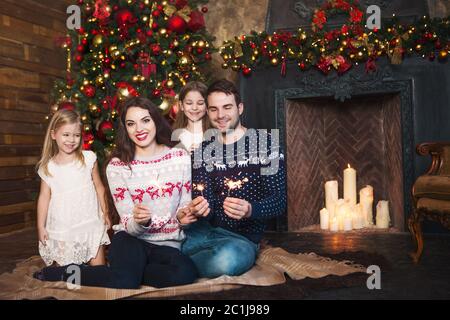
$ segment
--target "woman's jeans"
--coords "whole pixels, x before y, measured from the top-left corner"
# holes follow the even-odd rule
[[[246,238],[245,237],[219,227],[212,227],[207,221],[201,220],[185,228],[186,239],[182,246],[182,252],[190,257],[194,262],[199,273],[200,277],[213,278],[223,275],[237,276],[242,274],[247,271],[254,265],[259,246]]]

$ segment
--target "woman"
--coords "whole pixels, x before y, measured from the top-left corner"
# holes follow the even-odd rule
[[[184,149],[172,148],[170,127],[150,100],[143,98],[131,98],[121,105],[119,126],[117,132],[116,147],[107,165],[106,172],[111,197],[110,201],[120,217],[120,223],[114,227],[115,232],[109,252],[109,266],[81,266],[81,285],[117,288],[137,288],[142,284],[157,287],[163,287],[181,285],[192,283],[197,277],[197,271],[192,261],[179,250],[185,236],[181,226],[194,222],[197,216],[209,214],[209,209],[206,201],[191,203],[191,176],[190,157]],[[67,280],[70,275],[65,268],[45,268],[36,277],[49,281]]]

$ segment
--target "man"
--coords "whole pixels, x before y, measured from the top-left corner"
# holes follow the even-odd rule
[[[274,134],[268,135],[266,130],[246,129],[241,123],[240,118],[244,107],[239,94],[233,83],[223,79],[214,83],[208,88],[207,111],[212,127],[216,129],[213,133],[207,132],[202,146],[193,153],[193,169],[192,174],[193,198],[191,210],[199,220],[185,228],[187,238],[182,246],[183,253],[189,255],[196,265],[201,277],[213,278],[222,275],[239,275],[249,270],[254,264],[267,220],[283,214],[286,208],[286,195],[284,157],[279,151],[278,141],[273,141]]]

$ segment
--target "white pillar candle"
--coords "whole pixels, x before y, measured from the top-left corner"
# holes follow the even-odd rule
[[[364,220],[364,226],[367,227],[372,227],[373,225],[373,203],[374,199],[373,194],[373,187],[369,185],[367,185],[367,186],[361,189],[360,192],[360,203],[362,207],[362,213]]]
[[[352,216],[348,214],[344,216],[344,231],[351,231],[352,229]]]
[[[335,232],[337,232],[339,230],[338,221],[337,217],[333,217],[330,221],[330,231]]]
[[[334,180],[330,180],[332,181],[327,181],[325,184],[325,206],[328,211],[329,215],[329,217],[334,217],[335,213],[335,204],[338,199],[338,181]]]
[[[382,200],[381,200],[377,203],[376,210],[377,208],[376,217],[376,227],[379,228],[389,228],[390,219],[389,212],[389,206],[388,201]]]
[[[320,226],[322,230],[328,230],[329,228],[329,213],[327,209],[326,208],[322,208],[324,209],[320,210]]]
[[[358,204],[353,207],[352,218],[352,228],[355,229],[360,229],[364,227],[364,219],[363,215],[362,208],[361,204]]]
[[[348,168],[345,169],[343,173],[344,189],[344,199],[348,201],[350,205],[355,205],[357,202],[356,180],[356,170],[352,168],[348,164]]]
[[[335,218],[336,216],[338,223],[338,227],[340,231],[344,230],[344,218],[347,214],[350,209],[349,208],[348,202],[343,199],[338,199],[338,200],[336,203],[335,214]]]

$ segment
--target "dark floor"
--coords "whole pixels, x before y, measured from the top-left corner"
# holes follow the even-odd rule
[[[377,299],[450,299],[450,235],[446,234],[438,235],[425,235],[425,250],[419,265],[414,265],[408,255],[413,248],[411,238],[408,233],[328,233],[307,232],[299,233],[267,234],[268,243],[273,246],[280,246],[291,252],[314,252],[320,255],[329,256],[337,258],[346,256],[355,257],[356,262],[365,255],[371,257],[372,261],[363,261],[367,263],[381,264],[381,290],[368,290],[365,281],[369,275],[361,274],[349,278],[357,281],[353,283],[349,282],[345,285],[332,285],[332,281],[325,282],[314,279],[308,279],[297,281],[290,280],[285,284],[268,288],[258,287],[257,296],[263,299]],[[37,254],[36,236],[33,229],[8,236],[0,236],[0,273],[13,270],[16,263],[32,255]],[[247,292],[256,291],[250,287],[246,287],[232,292],[228,291],[194,297],[194,298],[229,299],[246,297]],[[314,287],[314,283],[319,284],[327,283],[324,288],[316,288],[305,293],[302,289],[306,283],[309,288]],[[335,279],[346,277],[331,277]],[[249,295],[251,299],[255,295]]]

